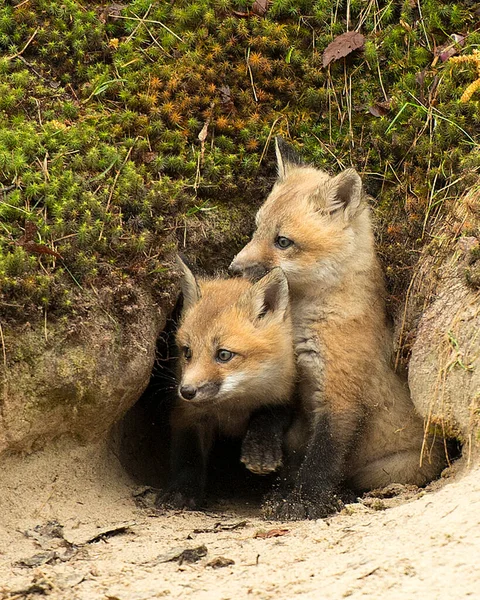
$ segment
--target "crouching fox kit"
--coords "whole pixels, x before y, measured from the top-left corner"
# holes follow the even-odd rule
[[[445,462],[442,444],[424,435],[423,423],[415,411],[406,386],[391,368],[392,339],[385,312],[383,278],[374,247],[371,218],[359,175],[351,168],[334,177],[302,163],[281,140],[277,140],[278,180],[256,217],[256,230],[251,240],[235,258],[229,268],[237,274],[255,276],[281,266],[289,284],[301,408],[287,435],[287,447],[298,462],[294,468],[294,482],[286,498],[281,498],[272,504],[272,515],[293,519],[322,517],[338,507],[337,493],[342,483],[359,492],[396,482],[423,485],[438,475]]]
[[[166,493],[158,498],[158,503],[178,507],[194,508],[202,502],[205,486],[207,460],[213,441],[217,435],[242,438],[242,461],[253,472],[263,474],[274,470],[281,464],[281,447],[290,412],[281,409],[290,403],[295,375],[295,365],[287,280],[280,269],[274,269],[255,284],[243,279],[196,279],[187,266],[179,258],[179,265],[183,271],[182,288],[184,303],[176,340],[180,354],[178,395],[171,416],[172,441],[171,446],[171,462],[173,481]],[[272,418],[280,429],[273,438],[264,434],[265,429],[269,431]]]

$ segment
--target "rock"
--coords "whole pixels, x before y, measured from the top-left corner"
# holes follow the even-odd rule
[[[52,320],[42,324],[16,326],[10,323],[2,323],[4,354],[0,353],[0,455],[7,450],[29,452],[43,447],[47,442],[66,434],[84,442],[97,439],[104,435],[138,399],[148,383],[153,364],[157,337],[165,322],[167,311],[156,306],[148,293],[125,284],[120,290],[104,289],[74,318]]]
[[[406,312],[405,333],[404,339],[416,329],[409,366],[409,381],[413,402],[428,426],[436,425],[447,435],[456,437],[467,444],[467,450],[479,445],[480,419],[480,291],[469,276],[480,262],[480,193],[478,189],[472,191],[459,201],[457,206],[434,232],[432,244],[424,248],[412,283]]]

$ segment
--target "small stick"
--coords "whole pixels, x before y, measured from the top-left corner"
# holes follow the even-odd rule
[[[6,380],[7,360],[6,351],[2,325],[0,321],[0,338],[2,345],[3,355],[3,359],[5,371],[5,378]]]
[[[27,42],[21,51],[13,55],[7,57],[6,56],[7,60],[12,60],[21,56],[33,40],[37,34],[39,29],[38,26],[37,28]]]

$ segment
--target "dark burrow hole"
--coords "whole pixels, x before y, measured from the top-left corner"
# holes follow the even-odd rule
[[[115,429],[115,444],[121,464],[132,479],[140,486],[148,486],[160,490],[165,489],[169,480],[169,448],[170,444],[169,417],[176,393],[175,370],[176,350],[174,339],[176,326],[181,309],[180,299],[157,342],[156,358],[148,386],[137,402],[126,414]],[[260,476],[251,474],[240,461],[241,440],[221,438],[215,442],[209,462],[206,507],[227,501],[243,502],[250,505],[260,507],[263,496],[271,489],[276,475]]]
[[[157,342],[156,357],[149,384],[137,402],[126,414],[114,430],[115,444],[121,464],[132,479],[140,486],[148,486],[160,491],[166,489],[169,479],[169,447],[170,443],[169,424],[169,415],[174,402],[176,391],[175,369],[176,351],[174,340],[176,326],[181,309],[180,299]],[[276,475],[260,476],[250,473],[240,461],[241,440],[222,438],[216,441],[209,462],[207,489],[206,508],[222,505],[226,502],[234,502],[237,506],[244,504],[252,508],[260,508],[263,498],[272,488]],[[462,453],[461,443],[452,439],[447,441],[449,458],[451,463],[460,458]],[[354,494],[348,500],[354,502]]]

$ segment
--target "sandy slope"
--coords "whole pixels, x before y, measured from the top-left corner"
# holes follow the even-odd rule
[[[132,499],[132,487],[115,458],[100,445],[87,448],[59,447],[35,456],[10,459],[3,470],[0,495],[0,593],[6,598],[35,598],[44,595],[53,599],[142,600],[152,598],[189,598],[215,600],[247,598],[388,598],[457,599],[478,596],[480,588],[480,468],[473,469],[425,492],[405,491],[400,499],[368,499],[365,504],[349,505],[343,513],[327,520],[281,524],[262,521],[256,506],[221,505],[208,514],[174,512],[158,515],[151,509],[138,507]],[[208,553],[194,563],[162,562],[185,548],[195,548],[205,545]],[[126,523],[129,528],[123,533],[89,542],[90,538],[119,523]],[[218,556],[233,559],[233,565],[215,569],[207,564]],[[278,537],[258,538],[256,534],[279,528],[288,530]],[[44,527],[54,518],[64,529]],[[29,558],[33,566],[20,566],[17,561]],[[243,521],[247,522],[233,529],[227,528]]]

